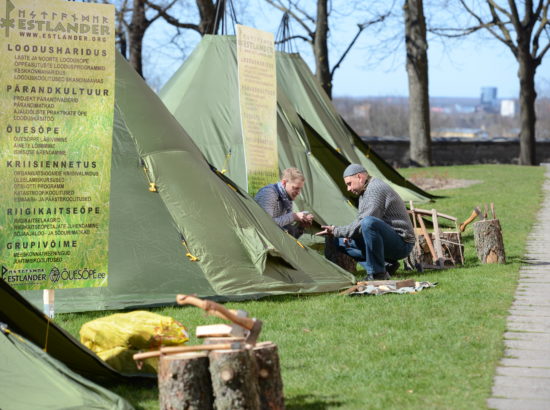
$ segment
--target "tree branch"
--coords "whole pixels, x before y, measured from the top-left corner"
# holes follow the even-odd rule
[[[148,21],[148,26],[153,22],[160,17],[165,18],[166,22],[176,27],[180,28],[191,29],[196,31],[200,33],[199,25],[192,23],[185,23],[181,22],[177,19],[167,13],[167,10],[175,4],[177,0],[173,0],[168,6],[162,7],[153,3],[149,0],[145,0],[145,3],[150,7],[158,12],[156,16]]]
[[[382,22],[390,15],[390,11],[387,14],[381,15],[375,19],[361,24],[357,24],[358,31],[345,50],[337,62],[333,67],[330,72],[331,77],[333,77],[335,71],[341,64],[356,42],[358,38],[364,29],[369,26]]]
[[[537,8],[538,13],[535,15],[539,16],[539,26],[533,36],[533,42],[532,40],[533,48],[533,57],[537,59],[537,53],[539,45],[540,37],[544,31],[545,33],[546,31],[547,37],[550,37],[548,34],[548,28],[549,24],[548,17],[548,11],[550,4],[550,2],[546,2],[542,8]]]
[[[513,42],[510,31],[507,28],[505,23],[503,23],[500,17],[496,11],[495,6],[494,0],[488,0],[489,9],[493,18],[493,23],[497,25],[501,32],[503,37],[498,36],[496,32],[494,32],[489,28],[487,28],[493,35],[509,47],[510,47],[513,53],[515,53],[514,48]],[[518,31],[518,28],[512,17],[511,21],[514,26]],[[509,13],[504,13],[508,16],[509,16]]]
[[[312,44],[312,39],[305,36],[299,35],[291,35],[293,36],[286,37],[280,40],[276,41],[275,40],[275,44],[282,44],[288,41],[295,39],[300,39],[310,44]]]

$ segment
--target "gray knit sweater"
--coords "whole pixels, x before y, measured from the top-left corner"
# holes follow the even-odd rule
[[[379,179],[371,177],[367,182],[365,189],[359,198],[358,214],[356,219],[348,225],[335,227],[333,233],[335,237],[352,237],[360,233],[360,228],[361,220],[367,216],[373,216],[382,220],[392,227],[396,232],[400,236],[407,242],[414,243],[415,239],[414,231],[404,203],[397,193],[385,182]]]

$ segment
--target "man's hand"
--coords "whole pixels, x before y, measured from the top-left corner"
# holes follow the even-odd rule
[[[316,233],[315,235],[321,236],[332,235],[333,235],[334,226],[320,226],[325,230]]]
[[[298,222],[302,226],[306,227],[311,225],[313,220],[313,215],[306,211],[304,211],[300,212],[294,213],[294,220]]]

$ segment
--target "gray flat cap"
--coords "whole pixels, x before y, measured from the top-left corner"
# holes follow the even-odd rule
[[[358,164],[350,164],[344,171],[343,176],[344,178],[355,175],[356,174],[364,172],[366,173],[367,172],[365,168],[362,165]]]

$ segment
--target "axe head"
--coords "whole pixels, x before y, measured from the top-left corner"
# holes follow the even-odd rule
[[[262,321],[255,318],[253,319],[254,323],[252,327],[248,331],[245,339],[245,343],[252,346],[255,346],[262,328]]]

